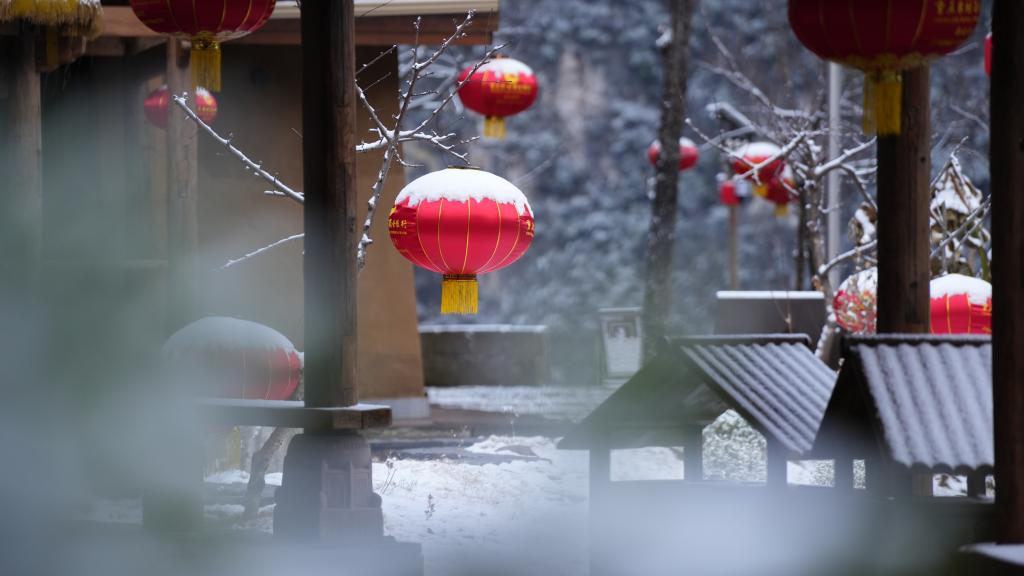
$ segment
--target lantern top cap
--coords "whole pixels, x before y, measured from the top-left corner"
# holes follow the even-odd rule
[[[931,298],[939,298],[956,295],[967,295],[969,302],[976,305],[985,305],[992,298],[992,287],[990,283],[980,279],[960,274],[949,274],[932,279],[930,283],[929,288]]]
[[[530,66],[516,59],[501,55],[497,55],[477,69],[478,72],[492,71],[504,74],[521,74],[534,75],[534,72]]]
[[[429,173],[414,180],[404,187],[395,200],[395,205],[407,201],[411,208],[423,201],[432,202],[443,200],[454,202],[467,202],[472,199],[478,202],[488,199],[500,204],[513,204],[519,215],[527,214],[532,216],[532,210],[525,195],[514,185],[506,179],[478,168],[454,167]]]
[[[276,330],[265,325],[250,321],[225,316],[207,316],[182,328],[169,337],[162,348],[162,354],[166,359],[194,350],[214,348],[240,350],[252,350],[257,349],[295,351],[294,344],[285,336]]]

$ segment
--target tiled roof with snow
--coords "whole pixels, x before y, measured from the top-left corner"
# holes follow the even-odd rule
[[[628,448],[647,446],[678,446],[687,427],[707,425],[728,408],[736,410],[749,424],[792,454],[802,454],[811,448],[835,381],[835,374],[810,351],[808,337],[789,335],[737,335],[671,339],[663,351],[563,438],[560,448],[577,449],[593,447]]]
[[[881,450],[883,458],[909,468],[949,472],[992,469],[993,463],[992,362],[991,338],[985,336],[883,335],[850,338],[846,344],[845,364],[813,451],[819,457],[835,456],[840,446],[856,457],[871,456],[870,452]]]

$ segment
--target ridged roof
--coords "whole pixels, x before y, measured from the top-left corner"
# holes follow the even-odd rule
[[[834,455],[841,447],[862,458],[879,449],[884,458],[909,468],[943,471],[990,470],[994,463],[993,445],[992,360],[991,338],[986,336],[957,336],[886,335],[851,338],[845,343],[845,363],[834,397],[827,410],[821,433],[814,447],[814,453],[823,456]]]
[[[727,408],[734,409],[766,437],[779,443],[792,454],[802,454],[811,448],[837,375],[812,354],[807,337],[788,335],[738,335],[670,339],[662,352],[585,419],[560,442],[560,448],[577,449],[600,445],[616,448],[680,444],[686,427],[709,424]]]

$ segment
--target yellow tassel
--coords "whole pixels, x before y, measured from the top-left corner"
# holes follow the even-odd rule
[[[478,314],[478,283],[475,275],[444,275],[442,284],[441,311],[442,315],[457,314]]]
[[[221,88],[221,54],[219,42],[204,39],[194,38],[192,44],[190,64],[191,68],[191,77],[193,90],[198,87],[202,87],[214,92],[219,92]]]
[[[506,135],[505,118],[489,116],[485,118],[484,129],[484,138],[500,139],[504,139]]]
[[[864,111],[863,126],[865,134],[869,135],[876,134],[883,136],[898,135],[901,130],[901,112],[902,82],[900,73],[893,71],[867,73],[865,77],[864,92]]]
[[[774,212],[775,216],[780,218],[787,216],[789,212],[788,208],[788,204],[776,204]]]
[[[761,183],[755,183],[753,186],[753,191],[756,197],[766,198],[768,193],[768,188],[767,184]]]

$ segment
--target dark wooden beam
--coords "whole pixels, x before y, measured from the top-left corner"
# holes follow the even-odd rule
[[[385,406],[361,404],[355,406],[331,408],[318,408],[308,407],[301,401],[269,401],[226,399],[204,399],[197,403],[201,421],[217,425],[267,426],[301,428],[311,431],[356,430],[389,426],[391,422],[391,410]]]
[[[878,255],[877,329],[879,333],[928,333],[930,326],[930,306],[929,291],[930,269],[929,213],[930,191],[930,126],[929,71],[928,66],[903,72],[901,133],[893,136],[879,136],[877,145],[878,163]]]
[[[993,254],[997,261],[993,268],[993,309],[998,311],[993,317],[993,398],[995,434],[997,537],[1001,543],[1024,544],[1024,403],[1024,291],[1024,117],[1019,108],[1024,99],[1024,76],[1020,72],[1024,67],[1024,4],[1016,0],[996,0],[993,11],[993,70],[991,78],[991,133],[990,144]]]
[[[355,40],[356,45],[377,45],[382,46],[415,42],[414,15],[402,16],[384,16],[360,17],[356,19]],[[122,38],[163,38],[164,36],[148,28],[138,19],[128,6],[105,6],[103,37]],[[276,18],[270,20],[259,30],[242,38],[230,42],[233,44],[280,45],[300,45],[300,21],[295,18]],[[436,44],[451,34],[455,27],[455,22],[463,18],[465,14],[435,14],[422,16],[419,39],[422,44]],[[457,44],[477,45],[490,43],[499,21],[497,14],[487,14],[478,17]]]
[[[325,0],[305,3],[302,13],[303,103],[303,181],[305,194],[304,215],[305,362],[304,375],[306,404],[318,407],[337,407],[355,405],[358,401],[356,382],[356,268],[354,235],[355,225],[355,133],[356,125],[354,11],[352,0]]]

